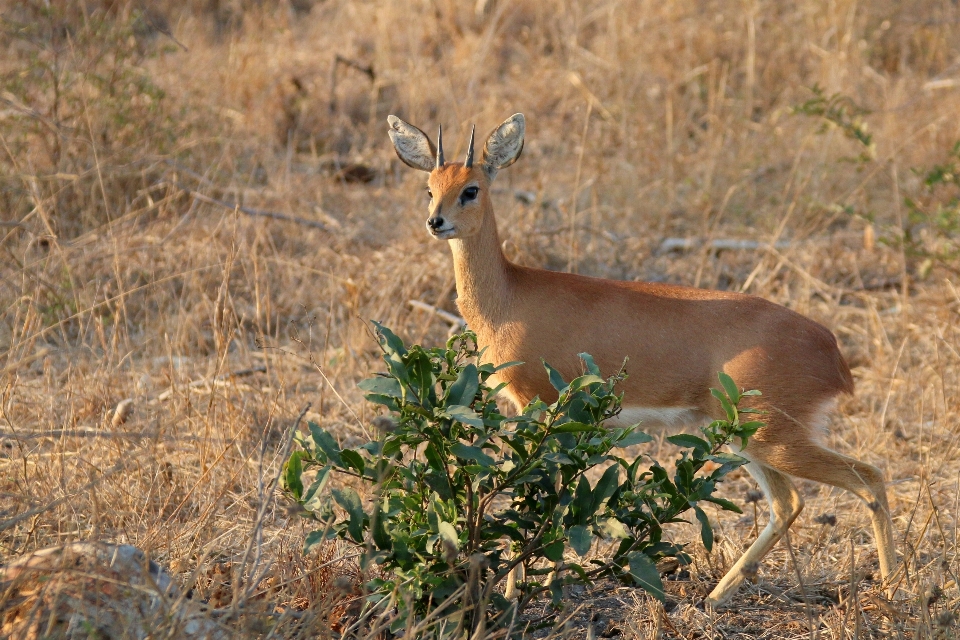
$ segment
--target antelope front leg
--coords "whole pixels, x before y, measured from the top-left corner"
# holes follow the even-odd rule
[[[758,482],[770,506],[770,521],[754,542],[728,572],[724,576],[707,598],[706,603],[712,607],[718,607],[724,604],[735,594],[745,578],[744,568],[758,563],[784,534],[803,508],[803,500],[787,476],[769,467],[754,462],[745,465],[751,476]]]

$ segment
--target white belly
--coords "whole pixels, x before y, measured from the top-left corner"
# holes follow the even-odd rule
[[[702,425],[709,420],[708,416],[693,407],[636,407],[624,406],[619,415],[605,422],[611,426],[626,426],[640,423],[641,431],[653,428],[671,428]]]

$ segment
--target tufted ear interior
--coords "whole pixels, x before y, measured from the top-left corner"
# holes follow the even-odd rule
[[[436,162],[436,149],[425,133],[416,127],[390,114],[387,119],[390,128],[388,133],[398,156],[405,164],[414,168],[429,172],[434,169]]]
[[[481,162],[483,169],[491,180],[496,176],[497,171],[513,164],[520,156],[524,145],[525,121],[523,114],[517,113],[506,120],[491,133],[483,148]]]

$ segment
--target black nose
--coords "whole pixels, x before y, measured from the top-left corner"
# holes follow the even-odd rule
[[[444,222],[445,222],[443,218],[439,216],[435,217],[427,219],[427,224],[432,230],[436,230],[443,226]]]

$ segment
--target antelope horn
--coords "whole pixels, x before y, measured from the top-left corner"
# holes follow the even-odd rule
[[[436,160],[436,168],[438,169],[444,166],[444,159],[442,145],[442,125],[440,125],[438,133],[437,153]]]
[[[475,125],[473,125],[471,132],[471,136],[469,142],[465,160],[464,165],[467,169],[471,168],[473,163],[474,149],[474,143]]]

